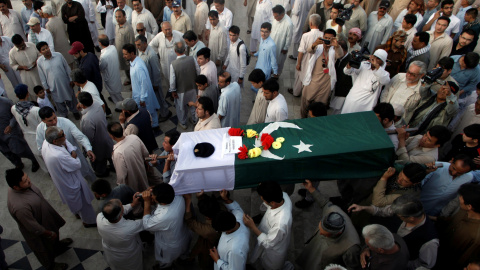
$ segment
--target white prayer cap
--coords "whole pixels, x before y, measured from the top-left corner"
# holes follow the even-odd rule
[[[404,107],[401,105],[396,103],[392,103],[394,104],[390,104],[393,106],[394,110],[394,114],[395,116],[399,116],[399,117],[403,116],[403,115],[405,111]]]
[[[50,15],[54,15],[53,12],[53,10],[51,6],[49,5],[45,5],[41,8],[42,10],[42,12]]]
[[[375,51],[373,55],[377,57],[381,60],[384,62],[382,63],[386,63],[386,62],[388,55],[388,54],[385,50],[381,49],[379,49]]]

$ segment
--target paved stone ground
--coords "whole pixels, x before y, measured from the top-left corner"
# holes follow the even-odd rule
[[[58,262],[67,262],[71,269],[86,269],[90,270],[103,269],[108,269],[101,252],[102,248],[101,239],[96,229],[92,228],[86,230],[62,202],[48,174],[41,171],[30,173],[31,165],[30,161],[25,160],[25,170],[30,176],[33,183],[40,188],[43,194],[67,222],[60,232],[62,237],[70,237],[74,239],[73,247],[57,258]],[[25,243],[14,221],[9,214],[6,208],[6,201],[7,185],[2,174],[0,174],[0,204],[4,206],[4,211],[0,211],[0,225],[4,227],[2,246],[6,253],[7,262],[12,269],[42,269],[38,261]],[[292,230],[292,235],[288,260],[294,261],[303,247],[303,243],[315,232],[318,222],[321,218],[319,209],[315,207],[302,211],[294,207],[293,214],[294,220]],[[290,119],[300,118],[299,108],[301,100],[287,93],[286,89],[292,86],[294,82],[295,61],[287,59],[284,70],[279,80],[281,91],[288,103]],[[246,213],[252,216],[260,213],[259,207],[262,202],[257,194],[249,189],[232,191],[232,197],[239,202]],[[243,1],[235,1],[233,5],[235,14],[233,23],[242,29],[240,36],[248,45],[250,36],[246,34],[246,8],[242,6]],[[250,89],[250,82],[245,82],[242,99],[241,124],[246,124],[253,104],[254,94]],[[177,127],[178,122],[175,113],[175,107],[169,106],[173,114],[172,119],[160,124],[162,132],[156,139],[160,147],[164,137],[163,133],[176,128],[182,133],[182,127]],[[338,192],[335,181],[321,182],[320,189],[323,193],[333,196],[337,196]],[[144,269],[150,269],[154,263],[153,246],[145,246],[144,253]],[[8,95],[15,103],[17,100],[13,92],[12,86],[2,70],[1,73]],[[0,172],[13,167],[11,163],[2,155],[0,155]],[[195,265],[178,263],[176,269],[197,269]],[[291,198],[293,203],[301,198],[295,192],[302,186],[298,183]],[[20,0],[12,0],[14,10],[20,11],[22,4]],[[123,97],[131,97],[131,90],[125,86],[122,93]],[[257,59],[253,57],[247,71],[247,76],[254,67]],[[118,113],[113,112],[113,117],[108,121],[118,121]],[[107,179],[113,184],[115,183],[115,175],[111,174]],[[98,209],[100,201],[93,201],[94,208]],[[256,239],[252,236],[249,244],[253,247]],[[189,122],[187,132],[193,130],[193,125]],[[108,101],[109,108],[114,108],[114,104]],[[108,93],[104,90],[103,94],[107,97]],[[162,90],[166,93],[166,84]],[[100,22],[99,15],[96,20]],[[70,115],[71,121],[74,116]],[[80,122],[73,120],[76,124]]]

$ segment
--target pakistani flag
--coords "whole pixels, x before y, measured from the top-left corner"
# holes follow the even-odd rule
[[[266,123],[238,127],[244,130],[252,129],[258,132],[260,138],[263,133],[268,133],[275,139],[282,136],[285,140],[280,149],[274,149],[262,150],[262,155],[256,158],[240,159],[234,154],[224,154],[223,142],[228,135],[228,128],[187,133],[183,133],[174,147],[177,158],[176,166],[170,182],[177,194],[193,193],[201,190],[210,191],[240,189],[256,186],[260,182],[271,180],[284,184],[302,181],[306,179],[322,179],[326,180],[337,179],[367,178],[381,176],[387,168],[394,163],[394,146],[373,112],[362,112],[358,113],[303,119],[289,120],[284,122]],[[208,158],[195,157],[193,150],[196,144],[202,142],[208,142],[215,146],[215,152]],[[242,137],[242,143],[249,149],[262,146],[259,139]]]

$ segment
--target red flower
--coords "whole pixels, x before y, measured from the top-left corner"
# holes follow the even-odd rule
[[[244,131],[242,129],[238,128],[230,128],[228,132],[229,135],[232,136],[243,136]]]
[[[275,141],[273,137],[269,134],[265,133],[263,133],[261,137],[261,139],[262,145],[264,150],[268,150],[271,146],[274,141]]]
[[[239,147],[239,151],[240,151],[238,154],[239,159],[244,159],[248,158],[248,149],[244,144],[243,147]]]

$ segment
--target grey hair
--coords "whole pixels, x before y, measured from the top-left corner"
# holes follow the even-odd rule
[[[395,199],[391,206],[391,209],[396,215],[404,217],[415,217],[415,218],[423,216],[424,212],[424,210],[423,206],[421,202],[416,196],[409,194],[405,194]]]
[[[427,70],[427,66],[424,62],[420,61],[416,60],[418,61],[414,61],[410,63],[409,68],[412,65],[418,66],[420,68],[420,72],[418,73],[422,74],[426,74]]]
[[[53,10],[51,6],[52,5],[43,5],[41,9],[43,13],[47,13],[46,14],[54,16],[56,14],[53,14]]]
[[[182,42],[176,42],[174,46],[174,50],[175,52],[180,54],[184,54],[186,47],[185,49],[185,44]]]
[[[48,143],[53,144],[53,141],[57,139],[58,139],[59,132],[60,133],[63,130],[58,127],[54,126],[50,127],[48,127],[45,132],[45,139]]]
[[[311,23],[316,26],[319,27],[322,21],[321,17],[319,17],[321,16],[317,14],[314,14],[310,15],[309,19],[309,23]]]
[[[161,28],[163,29],[164,24],[170,24],[171,27],[171,23],[168,21],[163,21],[161,24]]]
[[[324,270],[347,270],[346,268],[340,265],[335,264],[331,264],[327,266],[326,267]]]
[[[393,235],[386,227],[378,224],[372,224],[364,227],[362,231],[362,234],[366,242],[368,238],[368,244],[375,248],[388,250],[394,247],[395,243]]]
[[[87,79],[83,71],[82,70],[77,68],[77,69],[72,70],[70,76],[73,82],[79,83],[82,84],[86,83]]]

